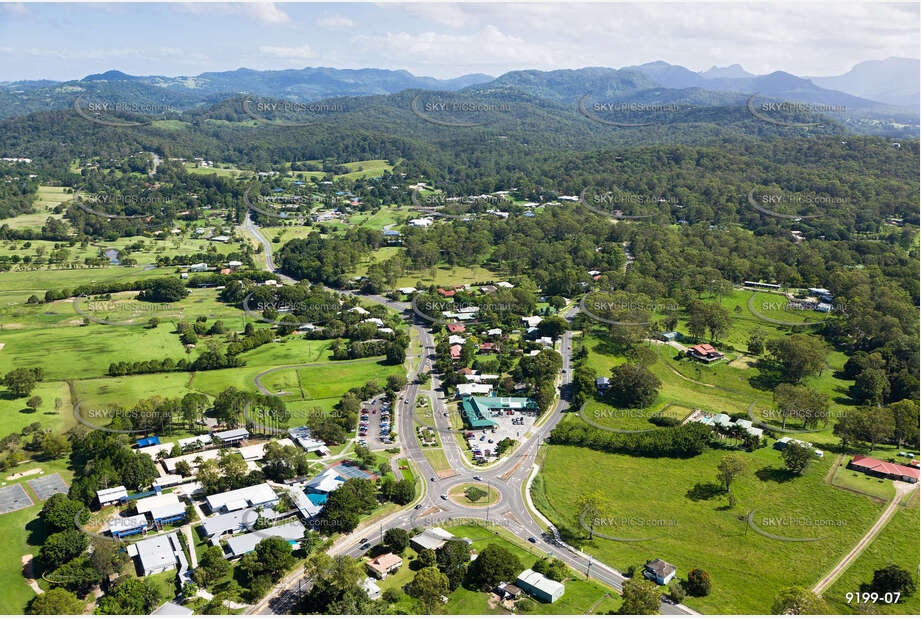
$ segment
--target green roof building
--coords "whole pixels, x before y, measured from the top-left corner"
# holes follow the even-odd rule
[[[464,397],[461,402],[462,417],[469,427],[475,429],[482,429],[494,427],[498,424],[492,420],[493,416],[504,414],[508,411],[520,411],[536,409],[536,403],[531,399],[519,397]]]

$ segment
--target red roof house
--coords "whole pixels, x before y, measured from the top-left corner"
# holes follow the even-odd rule
[[[456,294],[455,290],[446,290],[441,288],[437,288],[437,292],[443,296],[446,297],[452,297]]]
[[[450,352],[451,358],[455,360],[460,358],[461,354],[462,346],[456,344],[450,347]]]
[[[498,348],[496,343],[491,342],[481,343],[478,350],[482,353],[486,353],[490,352],[497,351]]]
[[[917,483],[919,479],[919,470],[911,467],[893,463],[886,462],[870,457],[863,455],[855,455],[848,467],[866,473],[887,478],[913,483]]]
[[[465,325],[457,323],[452,323],[447,325],[448,331],[453,334],[465,332]]]
[[[465,367],[466,368],[459,369],[457,373],[465,375],[471,375],[473,374],[473,370],[469,368]]]
[[[707,363],[722,359],[725,355],[709,344],[698,344],[688,348],[687,352],[687,356]]]

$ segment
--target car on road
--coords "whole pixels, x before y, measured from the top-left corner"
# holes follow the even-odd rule
[[[532,543],[536,543],[537,542],[536,538],[532,536],[528,538],[528,541]]]
[[[443,494],[440,496],[442,500],[447,500],[447,495]]]
[[[430,481],[435,482],[436,478],[437,477],[433,476],[430,479]]]
[[[488,443],[492,444],[494,442],[491,438],[490,440],[489,438]]]
[[[482,480],[481,476],[477,475],[473,476],[473,479],[477,481],[482,481]]]
[[[415,506],[414,509],[417,510],[421,509],[424,506],[420,503]]]
[[[367,538],[363,538],[358,542],[363,543],[367,543],[369,539]]]

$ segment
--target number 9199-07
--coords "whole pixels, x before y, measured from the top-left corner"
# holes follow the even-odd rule
[[[862,603],[874,603],[891,604],[898,603],[901,592],[887,592],[881,595],[875,592],[859,592],[855,593],[849,592],[844,595],[848,604],[853,602]]]

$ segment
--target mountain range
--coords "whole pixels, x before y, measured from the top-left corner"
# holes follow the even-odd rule
[[[0,119],[19,116],[38,111],[69,109],[79,95],[98,100],[118,100],[147,105],[158,105],[178,112],[195,113],[217,108],[225,101],[246,96],[307,103],[347,97],[357,106],[361,97],[385,97],[379,101],[386,106],[393,95],[410,91],[453,93],[457,96],[486,98],[495,101],[522,101],[534,109],[564,106],[575,111],[575,103],[587,100],[617,103],[672,104],[711,114],[727,108],[744,106],[751,96],[757,94],[760,101],[786,101],[841,106],[848,113],[836,119],[855,131],[910,136],[918,124],[918,60],[894,58],[857,64],[850,72],[838,76],[806,78],[779,71],[764,75],[752,75],[737,64],[697,72],[661,61],[619,68],[599,67],[546,71],[530,70],[512,71],[495,78],[484,74],[471,74],[446,80],[414,75],[406,71],[375,69],[338,69],[322,67],[273,71],[259,71],[243,68],[232,71],[203,73],[196,76],[133,76],[114,70],[67,82],[25,81],[0,84]]]

